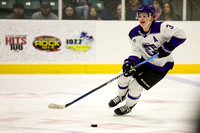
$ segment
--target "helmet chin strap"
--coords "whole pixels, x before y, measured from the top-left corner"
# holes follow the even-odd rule
[[[153,20],[149,21],[151,16],[150,14],[148,18],[148,22],[143,28],[143,29],[147,27]]]

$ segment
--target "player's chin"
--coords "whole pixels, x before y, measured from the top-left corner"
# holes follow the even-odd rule
[[[146,25],[142,23],[142,24],[139,25],[141,26],[142,28]]]

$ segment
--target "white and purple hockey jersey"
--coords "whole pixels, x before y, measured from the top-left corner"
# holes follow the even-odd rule
[[[148,32],[144,32],[140,25],[139,25],[134,28],[129,32],[129,36],[131,40],[131,56],[128,57],[137,64],[143,60],[150,58],[152,56],[157,53],[158,48],[161,47],[166,53],[170,53],[170,55],[162,58],[155,58],[147,63],[148,66],[159,71],[168,71],[168,70],[173,68],[174,62],[171,52],[178,46],[183,43],[186,39],[186,35],[184,31],[181,29],[165,22],[152,22],[151,26]],[[165,45],[165,42],[169,42],[167,43]]]

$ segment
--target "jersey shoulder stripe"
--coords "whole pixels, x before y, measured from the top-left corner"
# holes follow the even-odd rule
[[[161,29],[161,24],[164,22],[160,21],[162,22],[152,22],[152,24],[150,28],[151,30],[150,29],[150,34],[153,33],[160,33]],[[129,32],[129,36],[131,40],[133,37],[140,36],[142,32],[143,33],[143,31],[142,31],[140,25],[139,25],[135,27]]]
[[[160,22],[153,22],[151,26],[151,29],[150,33],[160,33],[161,31],[161,24],[164,22],[162,21]]]
[[[131,39],[136,36],[140,35],[138,31],[140,31],[140,25],[139,25],[135,27],[129,32],[129,35],[130,39]]]

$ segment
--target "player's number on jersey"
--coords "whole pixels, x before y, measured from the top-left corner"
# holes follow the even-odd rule
[[[167,24],[166,27],[172,29],[174,28],[174,26]]]

